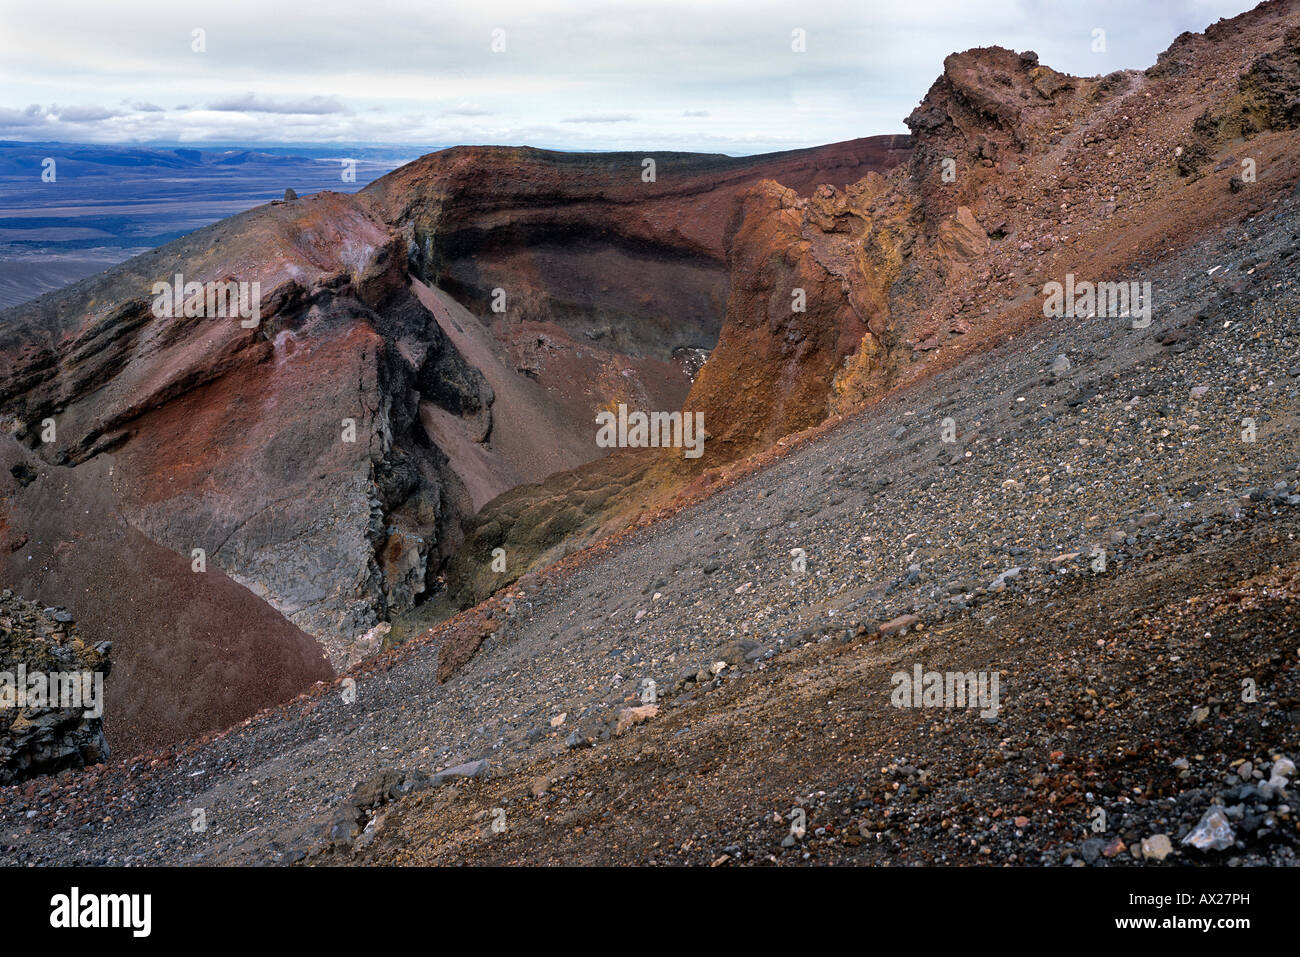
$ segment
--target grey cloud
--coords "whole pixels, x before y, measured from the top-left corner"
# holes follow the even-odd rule
[[[636,117],[626,114],[588,114],[564,118],[561,122],[568,123],[611,123],[632,122],[636,120]]]
[[[345,113],[346,110],[336,97],[318,96],[299,101],[277,101],[260,97],[250,92],[241,96],[232,97],[212,103],[206,108],[211,111],[226,112],[320,115]]]
[[[47,114],[55,116],[60,122],[77,123],[95,122],[116,117],[122,115],[121,112],[98,106],[83,106],[61,107],[53,104]]]
[[[45,113],[38,107],[30,107],[25,110],[17,110],[0,108],[0,129],[37,126],[46,123]]]

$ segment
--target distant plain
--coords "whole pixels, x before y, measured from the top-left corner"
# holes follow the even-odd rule
[[[139,253],[241,211],[282,197],[287,187],[304,196],[325,189],[350,193],[425,151],[417,147],[274,146],[193,148],[166,146],[130,147],[0,141],[0,309],[8,308],[104,270]],[[343,182],[343,159],[356,160],[355,182]],[[42,178],[53,159],[54,182]]]

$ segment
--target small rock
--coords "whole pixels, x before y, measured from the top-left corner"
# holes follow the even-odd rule
[[[999,591],[1005,588],[1006,582],[1018,576],[1021,572],[1021,568],[1017,566],[1006,570],[999,575],[989,586],[989,591]]]
[[[1195,828],[1181,841],[1201,850],[1225,850],[1235,843],[1235,835],[1222,806],[1216,805],[1207,810]]]
[[[1156,834],[1142,840],[1142,857],[1162,861],[1172,853],[1173,849],[1171,842],[1168,836],[1164,834]]]
[[[615,730],[615,736],[621,735],[629,728],[640,724],[657,716],[659,709],[658,705],[652,704],[623,709],[619,713]]]
[[[436,773],[430,777],[433,785],[439,785],[448,781],[460,778],[477,778],[485,776],[489,769],[489,762],[485,759],[481,759],[455,766]]]
[[[888,635],[903,631],[916,625],[920,622],[920,618],[912,614],[905,614],[886,622],[880,626],[880,633],[883,635]]]

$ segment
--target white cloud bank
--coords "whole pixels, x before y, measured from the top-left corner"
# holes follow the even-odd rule
[[[835,0],[792,3],[769,0],[471,0],[396,0],[383,6],[333,0],[217,0],[179,5],[173,0],[135,0],[127,5],[71,0],[56,10],[21,0],[0,0],[0,138],[91,142],[517,144],[576,149],[667,148],[739,153],[813,145],[905,129],[902,123],[954,50],[993,44],[1038,52],[1041,62],[1070,73],[1089,75],[1149,66],[1175,37],[1251,7],[1249,0]],[[1106,30],[1106,52],[1093,52],[1093,30]],[[793,50],[795,31],[804,31],[806,53]]]

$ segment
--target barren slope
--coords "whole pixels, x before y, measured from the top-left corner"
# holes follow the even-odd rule
[[[1292,805],[1239,779],[1294,751],[1300,715],[1296,570],[1300,524],[1300,291],[1294,275],[1300,202],[1289,198],[1267,219],[1249,220],[1151,271],[1176,309],[1146,330],[1112,317],[1047,325],[891,396],[670,519],[521,582],[516,590],[351,673],[356,697],[339,681],[211,740],[0,793],[0,836],[14,862],[501,862],[928,861],[1133,864],[1142,839],[1166,833],[1180,862],[1294,862],[1300,840]],[[1000,672],[1001,711],[991,724],[972,711],[891,708],[892,674],[913,667]],[[1238,845],[1208,854],[1178,843],[1216,797],[1234,809]],[[648,677],[657,683],[660,714],[617,735],[620,710],[638,703]],[[467,634],[482,644],[443,682],[439,660]],[[806,838],[785,845],[794,806],[808,813]],[[1100,838],[1090,830],[1090,805],[1104,806],[1111,824]],[[437,779],[433,773],[473,762],[474,779]],[[204,807],[210,828],[198,835],[189,828],[192,808]],[[956,445],[941,440],[943,416],[961,423]],[[1241,418],[1257,420],[1257,442],[1243,440]],[[911,628],[881,626],[905,613],[918,616]],[[1256,682],[1256,701],[1242,701],[1242,678]],[[804,549],[806,573],[792,567],[791,548]],[[1095,546],[1108,555],[1103,573],[1092,567]],[[1058,355],[1070,358],[1068,372],[1047,371]]]

